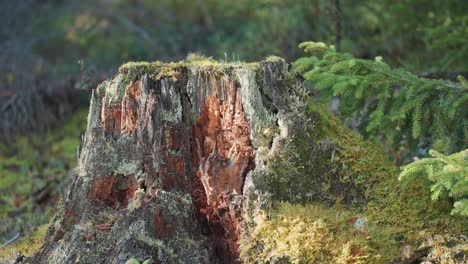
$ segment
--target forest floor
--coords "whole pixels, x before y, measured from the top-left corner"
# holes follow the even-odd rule
[[[87,109],[85,108],[67,117],[53,128],[43,133],[37,133],[27,136],[19,136],[13,142],[0,144],[0,223],[0,246],[13,238],[19,239],[26,237],[39,228],[41,232],[34,233],[45,233],[44,224],[48,223],[55,212],[55,206],[58,199],[66,190],[67,178],[71,169],[75,167],[77,148],[80,142],[80,136],[84,133],[86,126]],[[8,254],[7,250],[1,250],[2,254]],[[29,251],[25,247],[23,251]],[[29,252],[21,252],[25,254]]]

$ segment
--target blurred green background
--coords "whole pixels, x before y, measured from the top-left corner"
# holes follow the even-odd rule
[[[403,0],[399,1],[343,0],[170,0],[22,0],[14,1],[2,0],[0,8],[0,136],[0,244],[19,233],[23,234],[33,227],[46,222],[54,212],[53,205],[66,188],[68,171],[75,166],[76,149],[86,125],[86,113],[89,91],[99,82],[115,73],[119,65],[128,61],[171,61],[184,59],[191,51],[225,61],[256,61],[275,54],[292,62],[303,55],[297,44],[306,40],[321,41],[335,45],[341,50],[362,58],[381,56],[393,66],[405,68],[421,76],[452,79],[459,74],[465,75],[468,68],[468,47],[465,43],[468,38],[468,0]]]

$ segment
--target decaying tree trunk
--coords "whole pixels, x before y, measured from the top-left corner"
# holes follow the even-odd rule
[[[321,193],[321,180],[329,169],[328,164],[334,148],[326,142],[316,142],[312,140],[317,133],[318,116],[306,115],[302,109],[307,106],[298,96],[301,90],[300,82],[288,69],[288,65],[281,59],[275,58],[264,62],[249,64],[223,64],[207,60],[166,64],[156,63],[131,64],[123,66],[114,78],[101,84],[93,92],[86,131],[79,154],[78,166],[68,195],[65,199],[62,212],[50,228],[43,249],[32,259],[32,263],[124,263],[132,257],[141,261],[149,259],[154,263],[238,263],[238,240],[242,231],[244,215],[248,213],[249,199],[259,193],[271,193],[279,198],[294,199],[332,199]],[[343,196],[345,200],[356,202],[362,198],[358,189],[349,183],[344,193],[339,185],[334,185],[330,193]],[[296,175],[309,175],[301,178]]]

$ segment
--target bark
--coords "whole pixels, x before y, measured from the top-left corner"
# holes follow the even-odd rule
[[[333,147],[325,141],[315,142],[320,118],[312,114],[304,114],[307,103],[300,99],[301,84],[281,58],[252,64],[224,64],[208,61],[165,64],[158,63],[124,66],[114,78],[101,84],[93,91],[88,120],[88,127],[80,149],[78,165],[61,213],[49,229],[45,245],[32,259],[32,263],[124,263],[132,257],[141,261],[149,259],[154,263],[238,263],[238,242],[243,226],[243,220],[250,211],[249,201],[260,194],[269,193],[278,198],[327,200],[334,195],[343,195],[345,201],[358,201],[362,197],[359,190],[349,182],[346,186],[334,184],[329,196],[322,193],[322,179],[327,173]],[[287,174],[286,185],[283,179]]]

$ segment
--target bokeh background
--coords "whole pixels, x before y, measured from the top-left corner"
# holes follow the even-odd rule
[[[58,197],[66,191],[69,172],[76,164],[76,150],[85,127],[89,91],[101,81],[114,74],[119,65],[128,61],[172,61],[184,59],[188,53],[194,52],[225,61],[257,61],[274,54],[293,62],[303,55],[297,44],[305,40],[322,41],[361,58],[381,56],[394,67],[403,67],[421,76],[453,79],[459,74],[465,75],[468,68],[468,1],[462,0],[378,0],[113,0],[0,0],[0,244],[19,234],[24,235],[35,227],[48,222],[53,215]]]

